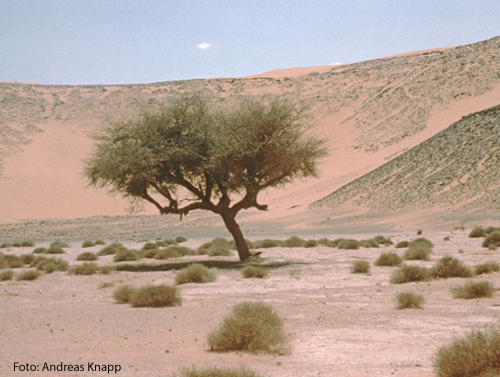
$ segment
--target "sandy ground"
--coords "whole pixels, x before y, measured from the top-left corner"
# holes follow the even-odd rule
[[[500,296],[497,291],[493,299],[458,300],[452,297],[449,288],[466,280],[457,278],[399,285],[390,284],[389,279],[394,268],[372,266],[381,252],[395,251],[401,256],[404,250],[389,246],[348,251],[324,247],[308,248],[280,248],[264,249],[261,265],[269,265],[275,262],[287,262],[283,267],[270,269],[266,279],[243,279],[238,269],[217,269],[217,281],[206,284],[188,284],[179,286],[183,300],[182,306],[169,308],[133,308],[113,302],[113,291],[121,285],[174,284],[176,271],[138,272],[117,271],[109,275],[77,276],[61,272],[44,275],[32,282],[10,281],[0,283],[0,376],[47,375],[84,376],[103,375],[107,372],[88,372],[88,363],[121,365],[121,376],[171,376],[183,366],[247,366],[267,376],[433,376],[432,358],[438,348],[469,331],[498,321],[500,314]],[[245,300],[260,300],[272,305],[283,319],[291,346],[291,354],[282,356],[209,352],[206,342],[207,334],[218,326],[233,306]],[[500,252],[486,250],[480,246],[482,240],[467,238],[468,231],[457,230],[422,234],[436,244],[429,262],[413,261],[408,263],[431,267],[443,255],[452,255],[470,266],[489,261],[500,262]],[[44,364],[84,364],[85,372],[13,372],[14,362],[34,364],[42,368]],[[426,302],[422,310],[395,310],[394,294],[409,289],[425,296]],[[74,240],[63,257],[72,265],[77,265],[76,256],[83,251],[98,251],[101,247],[81,249],[81,241]],[[359,259],[369,261],[371,265],[371,274],[351,274],[350,269],[352,262]],[[209,238],[189,238],[197,232],[185,229],[186,246],[195,248]],[[395,242],[417,238],[416,232],[385,233]],[[476,278],[490,281],[500,288],[500,272]],[[18,255],[30,252],[34,248],[10,248],[1,251]],[[112,256],[99,257],[99,264],[112,266]],[[345,234],[349,238],[366,239],[376,234]],[[125,246],[139,249],[143,243],[126,241]],[[214,258],[193,256],[178,259],[184,261]],[[237,256],[215,258],[221,260],[237,261]],[[267,234],[260,234],[252,240],[265,238]],[[47,246],[49,242],[39,242],[36,246]],[[104,283],[112,284],[107,288],[99,288]],[[320,238],[317,233],[306,238]],[[336,234],[331,239],[343,236]]]

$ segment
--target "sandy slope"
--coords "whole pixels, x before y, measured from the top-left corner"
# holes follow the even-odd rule
[[[181,307],[156,309],[145,308],[137,309],[113,303],[112,292],[122,284],[173,284],[175,271],[143,272],[115,272],[110,275],[72,276],[62,272],[51,273],[31,282],[0,282],[0,334],[0,376],[34,375],[29,373],[12,373],[13,362],[37,364],[49,363],[84,364],[91,362],[122,365],[121,376],[169,376],[181,367],[195,365],[239,366],[244,365],[259,371],[266,376],[395,376],[416,377],[433,376],[432,358],[437,349],[457,336],[485,325],[498,322],[500,303],[498,291],[492,299],[464,300],[453,299],[449,290],[451,286],[465,282],[460,278],[392,286],[389,281],[393,268],[372,266],[380,252],[395,251],[401,255],[403,250],[390,247],[346,251],[321,247],[309,249],[274,248],[264,250],[262,265],[286,260],[289,264],[280,268],[273,268],[266,279],[244,280],[237,269],[219,269],[217,282],[201,285],[187,284],[180,287],[183,303]],[[290,355],[278,356],[207,352],[206,335],[216,327],[234,305],[245,300],[261,300],[273,306],[284,320],[292,349]],[[436,244],[431,262],[409,262],[430,267],[443,255],[452,255],[470,266],[490,260],[500,262],[499,251],[488,251],[480,247],[481,240],[467,238],[464,231],[423,233]],[[394,294],[408,289],[424,295],[426,302],[423,310],[395,310],[393,300]],[[350,274],[351,263],[357,259],[368,260],[372,265],[370,274]],[[74,265],[76,255],[82,252],[80,241],[73,241],[64,258]],[[186,246],[195,247],[208,239],[198,238],[195,228],[182,233],[189,238]],[[415,232],[392,233],[393,242],[416,238]],[[480,277],[500,287],[500,273]],[[14,248],[7,251],[19,255],[32,250],[25,248]],[[85,372],[60,374],[67,376],[90,376],[96,373]],[[112,264],[112,256],[100,257],[99,264]],[[345,236],[360,239],[375,235],[365,233]],[[125,246],[139,248],[143,243],[127,242]],[[111,283],[113,287],[99,288],[102,283]],[[183,260],[197,260],[201,257],[184,257]],[[252,238],[265,238],[269,233]],[[232,260],[236,257],[216,258]],[[97,251],[99,247],[84,250]],[[443,240],[448,235],[451,241]]]

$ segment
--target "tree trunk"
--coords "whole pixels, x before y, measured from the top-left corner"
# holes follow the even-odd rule
[[[234,216],[228,215],[221,215],[227,228],[233,237],[234,241],[235,241],[240,260],[240,261],[244,261],[251,256],[248,246],[245,240],[242,232],[239,226],[236,222]]]

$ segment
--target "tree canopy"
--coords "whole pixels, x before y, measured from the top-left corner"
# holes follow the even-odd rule
[[[104,188],[135,201],[144,200],[156,206],[161,214],[179,214],[181,217],[196,209],[208,210],[221,215],[227,228],[234,237],[241,261],[251,256],[235,218],[240,210],[254,207],[260,210],[266,210],[268,206],[257,202],[259,192],[269,187],[278,187],[297,179],[317,176],[317,160],[327,154],[322,140],[306,134],[310,124],[306,115],[306,109],[290,101],[274,97],[255,99],[246,99],[235,105],[229,105],[222,101],[210,102],[207,98],[197,94],[184,94],[174,98],[165,105],[157,108],[145,108],[134,118],[113,122],[95,137],[96,143],[94,152],[86,162],[85,175],[93,186]]]

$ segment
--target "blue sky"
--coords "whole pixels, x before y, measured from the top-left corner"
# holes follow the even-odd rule
[[[0,0],[0,81],[34,82],[44,84],[127,84],[228,76],[244,76],[281,68],[357,62],[417,50],[474,43],[500,35],[500,0],[353,0],[349,1],[323,0],[211,0]]]

